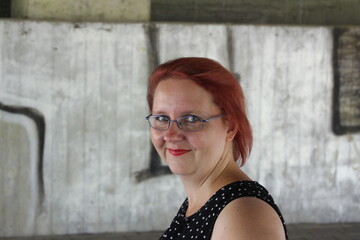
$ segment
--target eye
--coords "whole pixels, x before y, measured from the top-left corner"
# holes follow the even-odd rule
[[[201,121],[201,118],[194,115],[190,115],[185,118],[186,122],[191,123],[193,123]]]
[[[155,116],[155,120],[162,122],[167,122],[169,119],[169,117],[164,115],[159,115],[161,116]]]

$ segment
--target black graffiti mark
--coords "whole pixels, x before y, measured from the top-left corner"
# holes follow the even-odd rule
[[[337,61],[338,57],[338,44],[339,46],[338,40],[339,36],[344,32],[339,29],[334,29],[333,34],[334,41],[333,50],[333,60],[332,58],[333,64],[334,78],[333,99],[333,104],[332,108],[333,112],[332,117],[332,129],[335,134],[340,135],[343,131],[343,130],[340,123],[340,119],[339,98],[340,79],[339,69],[339,65]]]
[[[241,82],[241,76],[239,73],[235,72],[235,68],[234,43],[234,39],[233,32],[231,26],[227,25],[226,28],[226,32],[227,50],[228,60],[229,66],[229,70],[237,80],[240,84]]]
[[[341,112],[340,99],[344,96],[342,96],[340,91],[340,87],[348,85],[349,89],[353,88],[354,90],[352,92],[348,92],[348,97],[352,97],[352,99],[357,99],[357,106],[360,107],[360,96],[359,92],[354,89],[354,86],[351,86],[351,82],[349,83],[345,82],[341,82],[341,79],[345,77],[341,75],[340,68],[341,60],[345,57],[339,53],[342,48],[347,48],[350,46],[344,46],[344,44],[341,44],[341,37],[349,31],[349,29],[343,28],[335,28],[333,31],[333,37],[334,41],[333,50],[333,65],[334,77],[333,100],[333,104],[332,108],[333,112],[332,117],[332,129],[335,135],[343,135],[349,133],[354,133],[360,131],[360,126],[347,126],[342,123],[341,118]],[[359,67],[357,69],[360,73],[360,58],[358,58],[356,62],[352,64]],[[358,43],[360,43],[360,37],[358,36],[353,38],[357,38]],[[356,119],[360,122],[360,116],[353,116],[358,118]],[[360,47],[357,50],[359,57],[360,55]],[[350,96],[351,94],[356,96]],[[359,81],[359,79],[356,80]]]
[[[147,42],[148,60],[149,66],[148,71],[148,75],[150,75],[154,68],[159,64],[158,47],[158,29],[155,24],[150,23],[143,26],[145,34],[147,37]],[[151,178],[169,174],[171,174],[169,167],[161,165],[161,160],[154,147],[151,144],[150,163],[148,168],[139,172],[135,174],[137,182],[141,182]]]
[[[160,62],[158,52],[158,48],[159,44],[158,39],[158,34],[159,30],[156,26],[155,24],[151,23],[143,26],[145,34],[146,38],[147,36],[146,43],[147,47],[148,65],[148,76],[149,76],[155,67],[160,64]]]
[[[226,33],[227,47],[227,51],[229,66],[229,70],[233,72],[235,67],[234,64],[235,64],[234,49],[234,42],[232,29],[228,24],[226,27]]]
[[[151,150],[150,159],[150,163],[149,168],[136,173],[136,180],[137,182],[141,182],[147,180],[151,178],[160,176],[165,175],[171,174],[171,173],[170,169],[166,166],[164,166],[161,164],[161,160],[154,147],[152,146]]]
[[[40,205],[43,201],[45,196],[44,192],[44,188],[43,165],[43,160],[45,140],[45,132],[46,128],[44,116],[36,109],[27,107],[17,106],[6,105],[0,102],[0,110],[10,113],[15,114],[20,114],[25,116],[29,118],[35,122],[36,128],[38,136],[38,151],[37,168],[38,174],[37,174],[39,197]]]

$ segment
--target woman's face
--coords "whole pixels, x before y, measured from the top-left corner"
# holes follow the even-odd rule
[[[220,117],[204,123],[203,129],[193,132],[186,132],[178,128],[177,124],[172,122],[168,130],[162,131],[151,128],[151,138],[154,146],[162,159],[166,162],[173,173],[181,176],[194,175],[202,176],[210,173],[222,157],[225,156],[225,145],[231,141],[228,131],[229,129],[224,117]],[[167,115],[171,120],[175,120],[181,117],[189,115],[195,115],[204,119],[208,119],[221,114],[221,109],[215,103],[211,94],[191,80],[167,79],[160,82],[155,90],[152,115]],[[232,156],[232,152],[226,156]]]

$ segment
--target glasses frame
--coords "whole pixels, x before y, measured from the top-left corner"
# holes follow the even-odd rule
[[[188,130],[182,129],[182,127],[179,121],[183,119],[187,118],[192,115],[184,116],[179,118],[175,120],[172,120],[168,119],[168,124],[166,129],[159,129],[152,126],[150,122],[150,117],[156,117],[167,116],[165,115],[154,115],[150,114],[145,118],[148,122],[150,127],[157,130],[162,131],[166,131],[170,128],[170,124],[173,122],[176,122],[178,128],[186,132],[193,132],[198,131],[202,129],[204,125],[203,123],[207,122],[214,119],[224,116],[226,114],[221,114],[208,119],[202,119],[202,118],[195,115],[193,116],[195,116],[200,119],[201,124],[202,123],[200,128],[195,130]]]

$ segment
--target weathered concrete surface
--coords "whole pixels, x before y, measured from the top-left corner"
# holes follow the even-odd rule
[[[49,0],[12,0],[12,18],[26,18],[36,20],[55,20],[76,21],[117,22],[133,22],[150,21],[150,0],[100,0],[102,1],[94,0],[55,0],[57,1]]]
[[[20,229],[11,223],[17,219],[0,214],[0,236],[16,236],[161,230],[166,228],[184,198],[181,184],[175,176],[165,175],[150,178],[139,183],[136,178],[138,172],[148,169],[151,161],[151,147],[148,132],[148,126],[144,118],[148,112],[145,100],[147,76],[152,65],[179,56],[204,56],[217,59],[239,76],[247,97],[249,116],[253,125],[255,140],[252,155],[244,169],[254,180],[258,180],[268,188],[279,205],[288,222],[322,222],[359,221],[360,176],[359,133],[336,137],[331,130],[333,72],[332,65],[332,29],[326,28],[207,25],[161,24],[148,25],[136,24],[79,24],[38,22],[0,21],[0,54],[0,102],[8,105],[30,107],[40,112],[45,118],[46,128],[43,173],[45,188],[44,202],[35,210],[29,202],[24,209],[33,210],[34,218],[29,218],[27,211],[19,211],[15,194],[0,198],[0,209],[7,209],[8,216],[17,211],[16,217],[30,223],[31,229]],[[11,148],[5,148],[6,154],[0,154],[0,163],[19,155]],[[28,137],[29,152],[33,151],[38,140],[34,137]],[[0,192],[13,187],[9,182],[1,182]],[[1,134],[2,142],[11,141],[15,136]],[[9,127],[1,117],[1,133]],[[27,175],[37,178],[39,171]],[[30,154],[25,161],[34,162]],[[23,143],[24,135],[19,135],[19,141]],[[15,181],[24,181],[19,177]]]
[[[233,27],[234,39],[237,39],[234,49],[234,59],[243,63],[235,64],[235,71],[241,74],[249,109],[250,119],[253,125],[255,139],[253,152],[246,169],[251,175],[265,183],[278,198],[278,202],[282,209],[288,214],[286,218],[291,222],[326,222],[330,219],[334,221],[350,221],[360,209],[357,203],[359,196],[357,184],[359,177],[360,156],[358,150],[359,138],[358,134],[336,137],[331,131],[333,74],[332,65],[332,34],[329,28],[292,28],[270,27],[241,27]]]
[[[151,20],[157,21],[194,22],[221,23],[269,24],[331,25],[360,25],[360,5],[358,0],[308,0],[294,1],[274,0],[272,1],[264,0],[174,0],[170,1],[166,0],[151,0]]]
[[[144,119],[148,111],[145,103],[146,83],[149,69],[148,65],[147,38],[144,27],[140,25],[109,25],[99,24],[81,25],[26,22],[11,22],[1,22],[0,27],[3,34],[0,41],[2,58],[1,62],[0,101],[5,104],[31,107],[37,109],[45,116],[47,132],[45,142],[44,162],[45,198],[41,211],[36,216],[36,220],[32,222],[34,234],[61,234],[65,233],[149,230],[160,229],[167,225],[172,215],[182,200],[181,191],[175,192],[170,198],[163,195],[179,185],[177,178],[169,176],[158,179],[151,179],[138,185],[135,178],[137,172],[147,168],[149,164],[150,141],[148,135],[148,127]],[[4,224],[1,229],[1,236],[26,235],[30,232],[12,227],[11,223],[1,214]],[[1,198],[1,206],[15,212],[18,205],[9,205],[13,198],[7,199]],[[26,218],[25,213],[20,213],[17,218]]]

